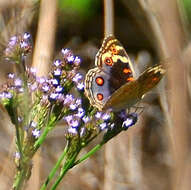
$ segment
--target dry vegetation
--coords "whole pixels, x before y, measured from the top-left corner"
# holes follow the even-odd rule
[[[190,71],[191,47],[188,36],[189,31],[182,16],[179,1],[171,0],[156,1],[152,0],[115,0],[114,4],[115,16],[105,18],[105,34],[112,30],[111,24],[115,29],[115,35],[120,40],[132,57],[137,67],[141,69],[147,65],[160,62],[165,65],[167,72],[166,76],[157,88],[144,99],[145,111],[140,115],[138,123],[127,131],[122,133],[107,144],[104,149],[100,151],[87,161],[69,172],[58,189],[71,190],[154,190],[189,190],[191,186],[190,149],[190,140],[191,136],[190,125]],[[103,4],[97,6],[97,12],[92,16],[83,20],[69,19],[73,16],[62,13],[56,1],[44,0],[34,5],[27,1],[8,1],[0,0],[0,14],[1,50],[5,45],[7,40],[10,36],[27,30],[32,33],[34,40],[33,62],[28,61],[40,70],[39,75],[45,74],[48,70],[51,59],[61,47],[70,47],[83,58],[82,69],[84,73],[94,65],[94,57],[104,35],[103,25],[104,21]],[[26,190],[37,190],[47,175],[63,149],[65,142],[63,125],[61,123],[48,137],[46,141],[34,159],[34,166],[32,175]],[[15,168],[13,160],[14,148],[14,129],[5,111],[1,109],[0,115],[0,189],[11,189]],[[0,80],[3,84],[5,73],[15,69],[0,62]],[[112,8],[110,4],[106,9]]]

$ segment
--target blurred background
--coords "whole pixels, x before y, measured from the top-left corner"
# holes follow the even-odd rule
[[[114,14],[110,19],[113,25],[116,38],[122,43],[133,62],[135,69],[138,74],[149,66],[156,64],[163,64],[167,71],[166,75],[157,87],[145,97],[140,105],[144,105],[144,111],[140,116],[137,124],[110,141],[102,150],[98,152],[90,159],[71,170],[66,176],[58,189],[71,190],[154,190],[186,190],[191,188],[190,142],[191,138],[190,121],[190,104],[191,84],[190,80],[191,72],[190,68],[191,52],[190,36],[191,28],[191,0],[162,0],[158,1],[152,0],[70,0],[43,0],[39,1],[29,0],[0,0],[0,54],[11,36],[28,31],[32,34],[34,49],[27,63],[36,67],[39,75],[47,75],[52,61],[63,47],[71,48],[73,52],[82,58],[81,70],[85,74],[94,64],[95,55],[100,47],[106,30],[104,22],[105,10],[114,8]],[[27,190],[38,190],[61,153],[65,145],[64,127],[61,123],[55,130],[51,132],[41,149],[34,158],[34,165],[33,172],[28,184]],[[13,159],[15,145],[14,136],[15,132],[6,112],[1,108],[0,113],[0,190],[10,189],[12,184],[15,170]],[[0,65],[0,85],[5,82],[6,73],[14,71],[13,65],[6,64],[2,59]],[[96,145],[96,140],[85,151],[90,150],[91,146]]]

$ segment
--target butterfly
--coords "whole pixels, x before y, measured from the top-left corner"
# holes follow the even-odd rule
[[[122,45],[113,35],[110,35],[104,39],[102,45],[100,49],[96,55],[95,62],[96,67],[88,71],[85,78],[85,94],[89,100],[91,105],[97,108],[101,111],[106,109],[111,108],[115,111],[119,111],[125,108],[130,108],[142,99],[146,93],[156,86],[163,76],[166,70],[161,65],[157,65],[147,69],[137,78],[135,78],[135,73],[130,59]]]

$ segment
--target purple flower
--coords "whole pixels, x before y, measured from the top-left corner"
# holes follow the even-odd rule
[[[84,88],[84,83],[82,81],[81,83],[77,83],[77,87],[79,90],[83,90]]]
[[[21,156],[19,152],[15,152],[14,155],[14,156],[16,159],[20,159]]]
[[[69,125],[70,122],[73,118],[73,116],[71,115],[69,115],[64,118]]]
[[[81,61],[81,59],[77,56],[76,55],[74,62],[75,65],[78,66],[80,65]]]
[[[29,44],[25,41],[21,41],[20,43],[20,47],[23,48],[28,48]]]
[[[35,83],[30,86],[31,91],[35,91],[37,88],[37,84]]]
[[[84,116],[85,112],[83,108],[78,108],[78,113],[75,115],[81,118]]]
[[[76,82],[76,83],[80,80],[81,80],[83,76],[79,73],[78,73],[73,77],[72,81]]]
[[[37,77],[37,82],[40,82],[38,83],[43,84],[45,81],[46,83],[46,78],[44,77]]]
[[[72,95],[71,94],[67,94],[65,97],[64,104],[68,104],[74,101],[74,99]]]
[[[60,59],[56,59],[53,64],[57,67],[61,65],[62,61]]]
[[[59,80],[57,79],[51,79],[51,83],[55,86],[59,85]]]
[[[82,100],[78,98],[77,100],[76,98],[76,105],[79,106],[82,104]]]
[[[74,128],[78,127],[79,125],[79,121],[75,119],[74,119],[70,121],[70,126]]]
[[[78,134],[78,132],[76,128],[70,127],[68,129],[68,133],[74,134]]]
[[[110,119],[111,116],[109,115],[111,114],[105,113],[102,115],[102,119],[106,121],[106,120]]]
[[[137,113],[130,113],[129,115],[128,113],[126,120],[123,122],[122,127],[123,127],[127,128],[132,126],[137,122],[138,118],[138,117]]]
[[[14,46],[17,42],[17,36],[12,36],[14,37],[11,37],[9,41],[8,46]]]
[[[26,32],[25,32],[23,36],[23,39],[27,40],[31,38],[31,37],[30,33]]]
[[[13,96],[10,92],[6,92],[5,94],[5,98],[11,99]]]
[[[99,119],[101,118],[102,114],[101,112],[97,112],[95,115],[96,118]]]
[[[17,87],[21,87],[22,83],[22,80],[18,78],[16,78],[14,82],[14,85]]]
[[[30,126],[33,128],[35,128],[37,125],[38,124],[34,121],[32,121]]]
[[[18,122],[22,122],[23,120],[23,118],[22,117],[18,117]]]
[[[30,70],[31,73],[35,75],[37,71],[36,68],[31,67]]]
[[[70,54],[70,50],[68,49],[64,49],[64,47],[61,51],[61,53],[64,55],[62,56],[66,56],[69,52]]]
[[[69,108],[74,111],[75,110],[77,109],[77,105],[75,104],[71,104],[70,103]]]
[[[8,76],[9,79],[14,79],[15,75],[14,73],[9,73]]]
[[[74,60],[75,59],[73,55],[69,55],[71,56],[67,56],[67,61],[69,62],[73,62]]]
[[[61,86],[57,86],[55,90],[57,93],[61,93],[62,92],[64,88]]]
[[[62,73],[61,69],[57,68],[57,69],[53,71],[53,75],[57,77],[60,76],[61,76]]]
[[[58,98],[59,94],[57,93],[51,93],[49,97],[50,101],[52,100],[56,100]]]
[[[101,123],[99,126],[100,130],[102,130],[106,129],[107,125],[107,123],[103,122],[105,123]]]
[[[84,116],[82,119],[84,123],[86,123],[91,119],[87,116]]]
[[[36,129],[32,130],[32,135],[36,138],[38,138],[39,137],[41,133],[40,134],[40,130]]]
[[[123,122],[122,127],[128,128],[129,127],[133,124],[133,119],[132,118],[128,118]]]
[[[48,92],[50,88],[49,85],[45,84],[47,85],[43,85],[42,88],[42,89],[44,92]]]

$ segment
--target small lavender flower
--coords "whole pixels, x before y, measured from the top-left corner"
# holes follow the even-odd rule
[[[82,119],[84,123],[86,123],[91,120],[90,119],[88,116],[84,116]]]
[[[57,68],[57,69],[53,71],[53,75],[56,77],[60,77],[62,73],[61,69]]]
[[[28,43],[25,41],[21,41],[20,43],[20,47],[24,49],[27,48],[28,48]]]
[[[39,137],[41,133],[40,134],[40,130],[36,129],[32,130],[32,135],[36,138],[38,138]]]
[[[64,56],[68,55],[70,52],[70,50],[68,49],[64,49],[64,47],[61,51],[61,52],[63,55]]]
[[[50,88],[48,84],[46,84],[42,86],[42,90],[45,92],[47,92],[51,89]]]
[[[77,56],[76,55],[74,62],[75,66],[79,66],[81,62],[81,59]]]
[[[84,83],[82,81],[81,83],[77,83],[77,86],[78,90],[83,90],[84,88]]]
[[[26,32],[25,32],[23,36],[23,40],[24,39],[26,40],[31,39],[31,37],[30,33]]]
[[[82,104],[82,100],[79,98],[77,99],[76,100],[76,105],[79,106]]]
[[[17,36],[12,36],[14,37],[11,37],[9,41],[8,46],[12,47],[16,45],[18,39]]]
[[[107,120],[109,120],[111,116],[109,115],[111,114],[105,113],[102,115],[102,119],[106,121]]]
[[[71,55],[67,57],[67,61],[70,63],[73,63],[74,59],[75,59],[73,55]]]
[[[58,93],[51,93],[49,96],[49,100],[52,101],[58,100],[56,99],[60,96],[59,95]]]
[[[60,84],[60,80],[58,79],[51,79],[51,83],[54,84],[52,85],[56,87],[57,86]]]
[[[69,104],[74,101],[74,97],[70,94],[67,94],[64,101],[64,104]]]
[[[59,67],[61,65],[62,61],[60,59],[56,59],[53,64],[54,65],[57,67]]]
[[[68,133],[76,135],[78,134],[78,130],[76,128],[70,127],[68,129]]]
[[[75,119],[74,119],[70,121],[70,126],[74,128],[78,127],[79,125],[79,121]]]
[[[12,93],[8,92],[6,92],[4,96],[5,98],[10,99],[13,97]]]
[[[96,118],[99,119],[101,118],[102,114],[101,112],[97,112],[95,115]]]
[[[77,109],[77,105],[73,103],[74,104],[70,104],[69,107],[70,109],[74,111],[75,110]]]
[[[104,122],[100,124],[99,127],[101,131],[106,129],[107,128],[107,124],[108,123]]]
[[[83,76],[79,73],[78,73],[73,77],[72,81],[77,83],[77,82],[83,78]]]
[[[9,79],[14,79],[15,75],[14,73],[9,73],[8,76]]]
[[[75,115],[81,118],[83,117],[85,113],[84,109],[80,107],[79,109],[78,107],[78,113]]]
[[[59,93],[63,92],[64,88],[61,86],[57,86],[55,90],[58,94]]]
[[[15,159],[20,159],[21,157],[20,153],[19,152],[15,152],[14,155]]]
[[[23,120],[23,118],[22,117],[18,117],[18,122],[22,122]]]
[[[17,77],[14,81],[15,88],[16,87],[21,87],[22,85],[22,80],[18,78]]]
[[[31,91],[35,91],[37,88],[37,84],[35,83],[31,85],[30,88]]]
[[[30,72],[34,75],[36,75],[36,71],[37,72],[36,68],[31,67],[30,70]]]
[[[34,121],[32,121],[30,125],[33,129],[34,128],[37,126],[37,123]]]
[[[44,77],[37,77],[37,82],[40,84],[42,84],[46,82],[46,78]]]

